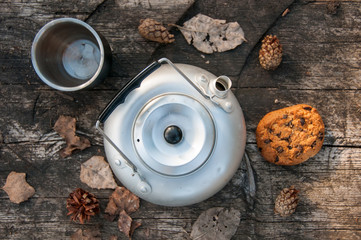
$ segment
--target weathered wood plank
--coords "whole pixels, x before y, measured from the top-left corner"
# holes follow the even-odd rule
[[[233,50],[222,53],[217,53],[209,55],[197,51],[194,47],[187,44],[180,31],[175,31],[176,44],[160,46],[152,56],[152,59],[155,60],[161,57],[167,57],[175,62],[179,62],[186,63],[198,66],[202,68],[211,70],[214,74],[219,75],[237,76],[241,71],[243,65],[246,61],[247,57],[267,29],[272,26],[275,21],[282,13],[294,1],[279,1],[275,2],[265,1],[220,1],[213,0],[209,1],[197,1],[189,11],[183,17],[178,23],[180,25],[185,21],[197,14],[201,8],[203,14],[207,15],[213,18],[224,19],[228,22],[237,21],[243,29],[245,33],[245,37],[249,42],[244,43]]]
[[[183,0],[174,2],[164,1],[137,1],[139,0],[125,1],[121,0],[111,1],[91,1],[91,5],[86,5],[87,1],[82,1],[74,5],[72,2],[53,3],[47,4],[35,2],[14,4],[7,2],[0,4],[0,8],[3,7],[6,14],[0,18],[0,35],[4,36],[4,44],[0,46],[0,64],[5,63],[2,70],[6,74],[3,79],[5,84],[25,84],[29,83],[44,86],[35,74],[32,68],[30,58],[30,51],[32,42],[38,30],[46,23],[56,18],[65,17],[73,17],[84,20],[107,39],[113,52],[113,60],[111,76],[124,77],[128,80],[134,76],[146,66],[151,55],[160,44],[145,40],[140,35],[137,28],[139,24],[140,19],[150,17],[165,23],[175,23],[192,4],[195,0]],[[120,86],[118,81],[108,81],[107,84],[118,90]],[[9,17],[18,15],[19,18]],[[21,69],[21,72],[17,73],[17,69]],[[27,76],[26,81],[23,76]]]
[[[174,208],[158,206],[142,201],[140,210],[131,216],[142,221],[145,229],[138,229],[138,236],[145,236],[149,230],[152,236],[165,236],[181,239],[184,234],[182,228],[189,232],[191,225],[201,212],[215,205],[240,209],[244,220],[237,231],[239,237],[246,233],[251,237],[267,238],[270,230],[273,229],[274,237],[282,237],[284,233],[293,234],[301,234],[305,230],[308,237],[316,237],[320,230],[341,230],[346,231],[350,234],[356,230],[361,231],[358,221],[361,213],[360,196],[361,178],[359,174],[361,167],[360,148],[343,148],[325,147],[313,158],[301,165],[290,167],[282,167],[271,164],[262,159],[255,144],[246,146],[250,156],[255,174],[258,189],[254,211],[247,211],[248,207],[243,199],[241,168],[227,186],[213,197],[201,203],[188,207]],[[0,192],[0,217],[6,226],[15,225],[21,219],[25,225],[29,225],[33,222],[37,222],[37,226],[32,226],[33,232],[41,224],[49,224],[58,229],[53,234],[65,234],[61,228],[74,229],[74,224],[69,223],[66,216],[65,201],[67,195],[73,188],[80,187],[88,188],[79,181],[80,163],[86,160],[81,155],[73,156],[68,160],[56,160],[49,163],[49,167],[43,170],[40,174],[28,167],[28,182],[36,187],[37,194],[27,202],[20,205],[16,205],[9,202],[4,192]],[[296,213],[289,218],[285,219],[275,216],[273,212],[274,200],[281,189],[294,184],[300,191],[301,200]],[[90,190],[101,198],[101,208],[105,209],[110,190]],[[12,170],[22,171],[26,166],[26,162],[16,162],[16,158],[8,162],[15,162],[11,168],[1,171],[1,176],[6,176],[5,172]],[[100,224],[107,225],[101,214],[90,222],[91,226]],[[117,229],[115,223],[108,223],[111,227],[109,234],[117,234]],[[65,175],[64,171],[68,172],[67,176],[72,176],[72,181],[58,181]],[[253,221],[256,235],[248,233],[251,224],[247,221]],[[319,230],[313,233],[316,225]],[[45,181],[50,187],[43,186]],[[262,223],[263,229],[257,223]],[[0,183],[6,180],[1,179]],[[24,230],[20,228],[20,232]]]
[[[247,140],[250,142],[255,142],[255,130],[259,122],[264,115],[271,111],[296,104],[305,103],[314,107],[318,110],[324,121],[326,130],[325,145],[349,145],[360,146],[360,139],[361,135],[359,124],[361,117],[360,106],[361,96],[358,90],[326,90],[322,91],[314,90],[306,90],[302,91],[273,88],[240,88],[238,91],[238,99],[244,111],[248,130]]]
[[[92,139],[93,144],[102,145],[102,140],[94,125],[98,115],[116,93],[116,91],[84,91],[72,93],[59,93],[55,91],[46,91],[40,90],[26,91],[23,86],[9,86],[1,87],[0,92],[4,99],[11,99],[0,106],[0,111],[8,113],[0,119],[2,135],[5,142],[12,143],[30,141],[36,142],[44,140],[60,140],[55,134],[53,139],[46,135],[50,133],[55,122],[60,115],[71,115],[78,118],[78,131]],[[243,109],[247,126],[247,142],[255,142],[255,130],[258,123],[265,114],[273,110],[299,103],[307,103],[318,109],[325,123],[326,129],[325,145],[334,145],[361,146],[361,134],[358,127],[361,119],[360,103],[361,97],[357,90],[329,90],[325,91],[307,90],[302,91],[271,88],[240,88],[237,93],[237,97]],[[22,94],[13,94],[13,90]]]
[[[267,1],[198,1],[189,9],[194,2],[190,0],[175,1],[117,0],[93,1],[24,1],[2,1],[0,5],[0,108],[2,114],[0,120],[0,186],[4,185],[7,175],[12,171],[26,172],[28,181],[36,190],[36,194],[30,200],[19,205],[11,203],[4,191],[0,191],[0,239],[67,239],[79,228],[99,228],[104,240],[115,234],[121,239],[127,239],[118,231],[116,222],[110,223],[104,220],[102,213],[84,226],[70,222],[66,214],[65,203],[67,195],[76,187],[82,187],[96,194],[104,210],[111,190],[91,190],[79,180],[80,164],[96,154],[104,155],[101,136],[94,128],[95,119],[106,104],[122,86],[150,62],[161,57],[169,57],[172,61],[192,64],[209,70],[217,75],[225,74],[232,78],[234,91],[244,111],[247,125],[247,150],[250,155],[258,189],[253,207],[247,204],[243,186],[245,182],[245,169],[242,165],[230,182],[223,190],[204,202],[186,207],[173,208],[158,206],[142,201],[140,210],[132,215],[134,219],[142,221],[143,226],[135,232],[134,239],[186,239],[192,225],[201,212],[215,206],[231,207],[241,210],[241,223],[233,239],[359,239],[361,234],[361,206],[359,201],[361,192],[361,136],[359,124],[361,119],[359,30],[361,10],[359,1],[342,1],[341,6],[335,15],[326,14],[326,5],[330,1],[284,1],[275,3]],[[42,25],[57,17],[75,17],[86,21],[107,38],[113,50],[113,64],[110,76],[100,85],[92,90],[69,93],[62,93],[51,89],[42,83],[35,74],[30,61],[30,49],[33,38]],[[259,121],[267,112],[298,103],[307,103],[317,108],[325,121],[326,129],[325,145],[315,157],[300,165],[291,167],[275,166],[262,159],[256,147],[254,131]],[[151,17],[163,23],[182,23],[199,12],[228,21],[238,21],[245,31],[248,42],[229,52],[202,56],[192,46],[188,46],[180,32],[175,29],[170,30],[177,36],[175,44],[164,46],[141,39],[136,29],[140,18]],[[64,145],[64,141],[51,129],[60,114],[75,116],[77,120],[77,133],[91,139],[92,147],[62,160],[57,153]],[[280,68],[273,72],[262,71],[258,63],[258,52],[260,40],[267,33],[276,33],[284,47],[285,56]],[[281,189],[294,184],[300,191],[300,203],[295,214],[288,218],[281,218],[273,214],[274,200]],[[284,17],[279,17],[288,6],[291,11]]]
[[[359,27],[361,16],[361,12],[358,2],[347,2],[341,4],[337,14],[333,15],[328,14],[326,10],[326,6],[329,2],[298,2],[290,7],[290,11],[286,16],[279,19],[274,27],[269,30],[266,34],[276,34],[283,46],[284,55],[283,60],[279,68],[275,71],[266,71],[261,68],[258,59],[259,43],[251,54],[239,78],[238,87],[272,87],[292,89],[361,89],[361,65],[360,60],[361,56]]]

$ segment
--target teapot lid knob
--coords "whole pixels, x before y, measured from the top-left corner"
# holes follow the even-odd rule
[[[167,127],[164,132],[164,137],[167,143],[168,142],[170,144],[176,144],[180,142],[182,140],[183,136],[182,130],[177,126],[173,125]]]

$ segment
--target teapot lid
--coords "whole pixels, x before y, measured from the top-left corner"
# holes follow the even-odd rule
[[[161,174],[173,176],[185,175],[194,171],[204,164],[211,154],[215,141],[215,125],[211,115],[205,106],[195,98],[183,94],[175,93],[171,93],[158,96],[148,101],[140,111],[134,121],[132,132],[133,134],[133,145],[140,160],[149,168]]]

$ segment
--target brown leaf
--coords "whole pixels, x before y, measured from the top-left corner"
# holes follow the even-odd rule
[[[19,204],[20,203],[27,200],[32,196],[35,194],[35,189],[27,183],[25,178],[27,174],[23,173],[19,173],[12,171],[8,176],[5,184],[3,188],[2,189],[7,193],[9,197],[11,202]]]
[[[86,229],[83,231],[82,229],[78,229],[75,233],[71,235],[71,240],[101,240],[101,235],[99,229]]]
[[[56,122],[53,129],[63,138],[64,138],[67,144],[67,146],[60,151],[60,156],[63,158],[67,157],[71,155],[73,151],[78,150],[83,150],[86,148],[90,147],[90,142],[87,138],[76,136],[75,132],[76,130],[76,119],[69,116],[65,116],[61,115]]]
[[[222,52],[230,50],[235,48],[241,44],[245,41],[244,33],[242,29],[238,23],[234,22],[226,23],[226,20],[214,19],[202,14],[197,14],[196,16],[185,22],[184,21],[183,27],[179,27],[180,30],[185,38],[189,44],[193,44],[195,48],[204,53],[210,54],[214,52]]]
[[[132,221],[130,232],[130,237],[132,237],[132,234],[133,236],[135,230],[143,224],[139,223],[141,222],[135,221],[133,223]]]
[[[109,199],[109,202],[105,211],[105,213],[107,213],[111,215],[116,215],[123,210],[125,210],[129,215],[139,209],[139,198],[127,189],[123,187],[116,187],[115,191],[112,194]]]
[[[86,183],[89,187],[93,188],[102,189],[114,189],[118,186],[117,185],[113,177],[113,175],[109,165],[104,159],[104,157],[100,156],[93,156],[88,160],[81,165],[80,180],[84,183]]]
[[[135,230],[136,229],[141,226],[141,223],[137,221],[135,221],[133,222],[131,217],[123,210],[119,213],[118,226],[119,230],[125,234],[130,240]]]
[[[214,207],[216,208],[211,208],[205,211],[201,214],[193,225],[191,235],[190,234],[191,239],[204,240],[212,240],[227,239],[231,239],[236,232],[238,226],[240,222],[240,210],[230,209],[230,210],[220,207]]]
[[[132,219],[123,209],[119,214],[118,227],[120,231],[124,233],[124,234],[130,238],[130,233],[132,221]]]

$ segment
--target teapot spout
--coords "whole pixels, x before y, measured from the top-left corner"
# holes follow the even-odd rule
[[[227,95],[232,85],[232,83],[230,79],[226,76],[223,76],[223,75],[211,80],[209,83],[209,88],[213,94],[220,98],[225,98]]]

